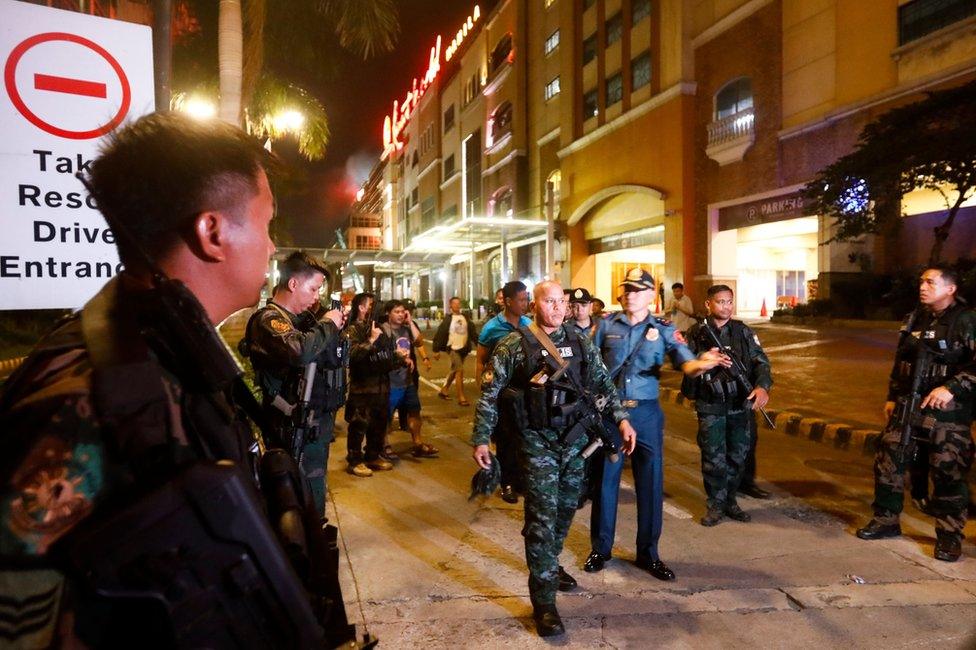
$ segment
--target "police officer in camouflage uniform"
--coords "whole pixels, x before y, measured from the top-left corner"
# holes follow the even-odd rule
[[[598,352],[589,340],[563,324],[565,305],[562,288],[556,282],[543,282],[536,286],[534,292],[536,323],[531,326],[524,325],[504,337],[496,347],[484,376],[484,387],[477,406],[472,437],[473,455],[480,468],[490,467],[489,440],[498,418],[497,403],[508,399],[522,424],[519,437],[521,470],[525,485],[525,524],[523,530],[529,574],[529,589],[537,631],[542,637],[562,634],[564,629],[555,605],[556,590],[569,591],[577,584],[559,565],[558,558],[575,512],[583,481],[584,459],[579,455],[588,442],[587,435],[571,440],[563,438],[575,422],[571,416],[560,417],[543,405],[556,403],[571,407],[575,396],[540,378],[539,373],[548,369],[538,337],[547,336],[584,387],[608,397],[623,440],[622,449],[629,454],[635,443],[635,434],[616,396],[616,392]]]
[[[262,395],[262,405],[270,421],[282,431],[284,441],[290,439],[291,429],[288,417],[282,409],[299,401],[298,385],[306,367],[327,351],[345,345],[340,330],[345,320],[340,310],[327,311],[320,320],[308,324],[306,311],[319,302],[319,293],[327,274],[326,269],[303,251],[295,251],[279,267],[279,280],[271,300],[249,319],[239,350],[251,359]],[[314,411],[318,424],[317,436],[307,442],[302,461],[302,468],[310,482],[318,513],[324,514],[325,470],[327,466],[329,443],[332,439],[334,418],[322,417],[322,411]]]
[[[944,267],[930,267],[920,277],[920,307],[907,321],[898,347],[890,381],[885,413],[890,418],[899,400],[910,393],[920,346],[926,347],[933,360],[928,375],[922,378],[920,412],[910,415],[922,417],[914,433],[929,441],[929,464],[934,488],[929,510],[936,518],[937,540],[934,553],[935,559],[955,562],[961,555],[961,542],[969,503],[967,475],[973,459],[974,447],[971,431],[976,384],[976,314],[956,298],[958,278],[954,270]],[[891,420],[882,435],[874,465],[875,483],[874,518],[856,533],[859,538],[869,540],[901,536],[899,517],[903,507],[905,470],[912,454],[900,445],[900,428]]]
[[[708,289],[705,305],[708,311],[705,323],[696,323],[687,331],[688,347],[696,353],[715,348],[715,344],[706,327],[718,338],[725,354],[734,354],[748,370],[747,378],[754,388],[747,395],[745,389],[723,365],[694,378],[684,376],[682,386],[683,395],[694,400],[699,423],[697,440],[700,448],[702,473],[707,499],[707,512],[701,520],[702,526],[715,526],[726,516],[745,523],[752,518],[736,503],[736,494],[744,469],[752,438],[754,411],[766,405],[772,383],[769,361],[761,346],[757,335],[746,324],[732,318],[734,298],[732,289],[726,285],[714,285]]]

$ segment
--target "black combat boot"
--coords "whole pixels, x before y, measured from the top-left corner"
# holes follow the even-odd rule
[[[711,527],[716,525],[721,522],[725,515],[721,508],[715,507],[709,507],[705,515],[701,518],[700,522],[702,526]]]
[[[934,554],[935,559],[948,562],[955,562],[961,557],[961,538],[958,534],[947,532],[937,531],[937,540],[935,545]]]
[[[751,516],[747,513],[736,503],[733,503],[726,506],[725,513],[728,517],[736,521],[743,522],[747,522],[751,521]]]
[[[566,572],[562,566],[558,566],[558,590],[565,592],[573,590],[578,584],[576,580]]]
[[[566,632],[558,612],[554,604],[550,605],[539,605],[533,607],[533,617],[539,637],[547,637],[560,635]]]
[[[897,537],[901,536],[902,532],[899,524],[883,524],[873,518],[867,525],[861,528],[856,531],[856,536],[861,539],[868,540],[873,540]]]

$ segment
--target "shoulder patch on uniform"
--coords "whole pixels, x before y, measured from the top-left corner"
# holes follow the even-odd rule
[[[281,319],[275,318],[270,323],[271,327],[275,332],[280,333],[286,333],[293,329],[290,324],[286,323]]]
[[[687,345],[687,340],[682,332],[676,329],[675,329],[673,333],[673,339],[677,342],[683,345]]]

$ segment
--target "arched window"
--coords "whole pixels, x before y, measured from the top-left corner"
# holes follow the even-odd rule
[[[489,74],[492,74],[500,68],[504,63],[511,63],[513,54],[512,35],[508,32],[498,42],[492,52],[490,58],[490,67]]]
[[[506,186],[495,191],[489,200],[489,212],[492,217],[510,217],[514,215],[513,206],[513,193],[510,187]]]
[[[512,128],[513,107],[511,103],[506,101],[495,109],[492,113],[489,119],[488,130],[488,145],[489,147],[511,132]]]
[[[753,107],[753,96],[751,86],[751,79],[747,77],[740,77],[729,82],[718,91],[715,96],[715,119],[719,120]]]

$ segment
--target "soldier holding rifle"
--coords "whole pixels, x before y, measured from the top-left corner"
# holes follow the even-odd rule
[[[250,357],[263,398],[262,402],[270,422],[280,430],[282,437],[308,477],[315,477],[311,487],[319,515],[324,513],[325,483],[329,444],[332,440],[334,417],[326,417],[310,408],[310,397],[318,370],[320,354],[343,347],[344,341],[339,329],[343,326],[343,313],[339,310],[328,311],[318,320],[308,323],[307,310],[319,304],[319,294],[328,271],[318,262],[302,251],[296,251],[287,257],[279,268],[280,276],[271,301],[251,317],[239,346],[241,352]],[[306,456],[306,445],[312,453]]]
[[[564,628],[555,605],[556,590],[571,591],[577,582],[559,566],[558,558],[576,510],[583,481],[584,450],[591,441],[578,424],[595,418],[584,390],[599,394],[606,414],[618,425],[624,452],[630,454],[637,439],[597,350],[587,337],[579,335],[572,326],[563,324],[565,307],[561,285],[546,280],[534,287],[535,323],[518,327],[499,341],[484,374],[484,387],[477,406],[472,437],[473,457],[480,467],[487,470],[492,462],[488,444],[498,418],[498,402],[505,402],[518,422],[519,465],[525,485],[525,550],[529,573],[529,589],[537,632],[542,636],[562,635]],[[570,374],[569,382],[561,380],[560,375]]]
[[[734,296],[731,287],[722,284],[709,287],[705,304],[708,312],[705,320],[692,326],[688,332],[688,347],[696,353],[718,347],[732,362],[730,367],[718,366],[697,377],[683,377],[682,393],[694,401],[699,423],[697,440],[700,448],[702,473],[707,499],[707,511],[700,524],[713,527],[726,517],[745,523],[752,518],[737,504],[736,496],[752,441],[754,411],[760,411],[771,427],[773,423],[762,409],[768,401],[772,381],[769,361],[752,329],[740,321],[732,319]]]
[[[856,533],[859,538],[869,540],[901,536],[899,516],[903,508],[905,472],[918,441],[928,442],[931,476],[934,488],[929,510],[935,516],[937,539],[933,556],[942,561],[955,561],[959,558],[969,499],[966,477],[973,460],[974,445],[970,428],[973,416],[974,389],[976,385],[976,315],[957,298],[958,280],[955,270],[935,265],[925,270],[919,280],[919,306],[907,319],[900,339],[890,380],[885,412],[889,419],[880,441],[874,465],[875,485],[874,518]]]

